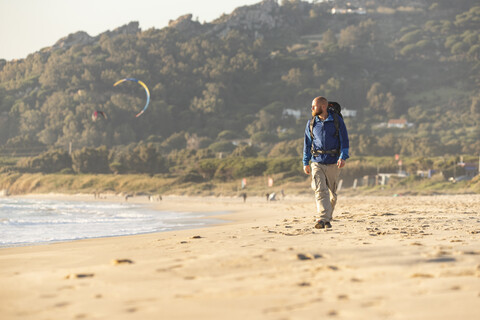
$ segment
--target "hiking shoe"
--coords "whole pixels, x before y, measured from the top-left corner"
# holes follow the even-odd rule
[[[325,222],[325,228],[332,228],[332,226],[330,222]]]
[[[320,220],[315,224],[315,228],[318,229],[324,229],[325,227],[325,222],[321,220]]]

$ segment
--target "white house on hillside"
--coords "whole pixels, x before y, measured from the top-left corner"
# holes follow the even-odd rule
[[[343,116],[344,117],[356,117],[357,113],[357,110],[352,110],[344,108],[343,108],[341,112],[341,113]]]
[[[401,128],[412,127],[413,125],[413,123],[408,123],[406,119],[390,119],[387,124],[387,128]]]
[[[282,113],[282,116],[293,116],[296,120],[300,119],[301,115],[301,111],[300,110],[290,109],[284,109]]]

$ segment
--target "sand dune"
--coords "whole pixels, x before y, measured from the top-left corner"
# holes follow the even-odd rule
[[[248,198],[245,204],[241,198],[218,198],[166,197],[155,205],[161,210],[229,211],[233,213],[220,217],[229,221],[221,225],[200,229],[113,238],[94,239],[45,245],[0,249],[0,312],[2,319],[299,319],[477,319],[480,312],[480,195],[457,196],[403,197],[340,197],[331,230],[314,230],[314,197],[298,197],[267,203],[264,198]]]

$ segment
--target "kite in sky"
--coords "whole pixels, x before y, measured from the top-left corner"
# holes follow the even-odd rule
[[[146,104],[145,105],[142,111],[141,111],[135,116],[138,117],[143,114],[148,107],[150,100],[150,95],[148,87],[145,84],[145,83],[137,79],[133,78],[126,78],[121,80],[120,80],[115,83],[114,86],[116,86],[121,83],[127,81],[131,81],[139,83],[145,90],[147,98]]]
[[[92,120],[95,121],[96,121],[99,115],[103,116],[104,119],[107,119],[107,117],[106,113],[102,111],[97,110],[92,113]]]

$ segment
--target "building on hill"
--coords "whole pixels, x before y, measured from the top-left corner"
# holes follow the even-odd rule
[[[331,14],[333,15],[338,14],[358,14],[363,15],[367,13],[365,7],[365,1],[352,0],[350,1],[336,1],[334,6],[331,10]]]
[[[289,108],[285,109],[284,109],[282,113],[282,116],[291,116],[295,118],[296,120],[300,119],[301,115],[301,110],[287,109]]]
[[[387,123],[387,128],[403,128],[412,127],[413,125],[412,123],[408,123],[406,119],[390,119]]]
[[[331,9],[331,13],[332,15],[339,14],[358,14],[362,15],[366,14],[366,10],[363,8],[335,8],[335,7]]]
[[[356,117],[357,113],[357,110],[354,110],[343,108],[341,112],[344,118],[345,117]]]

